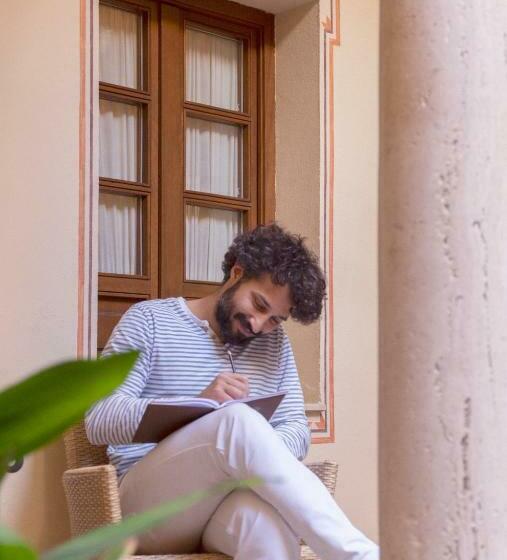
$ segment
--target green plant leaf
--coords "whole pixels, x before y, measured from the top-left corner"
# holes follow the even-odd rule
[[[113,548],[107,550],[102,554],[98,558],[98,560],[121,560],[129,556],[133,555],[136,549],[137,545],[136,539],[132,538],[131,539],[113,547]]]
[[[96,360],[73,361],[62,363],[41,371],[23,381],[0,392],[0,467],[7,460],[21,457],[51,441],[80,419],[93,403],[109,394],[124,381],[135,362],[139,352],[130,352]]]
[[[0,455],[0,485],[7,471],[8,465],[8,461],[7,457],[4,457]]]
[[[13,532],[4,527],[0,526],[0,560],[37,560],[37,553],[32,549]]]
[[[258,478],[253,478],[241,481],[227,481],[219,484],[208,490],[199,490],[188,495],[158,506],[145,512],[127,517],[119,523],[102,527],[70,541],[44,554],[41,560],[88,560],[106,550],[110,549],[130,537],[137,535],[162,523],[166,520],[196,503],[212,495],[226,494],[238,488],[250,488],[263,482]]]

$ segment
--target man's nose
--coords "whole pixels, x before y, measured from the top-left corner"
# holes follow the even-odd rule
[[[250,325],[250,328],[254,335],[262,334],[267,325],[269,318],[262,316],[252,316],[249,321]]]

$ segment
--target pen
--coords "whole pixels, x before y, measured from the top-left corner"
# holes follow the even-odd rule
[[[236,373],[236,371],[233,360],[232,355],[232,353],[230,349],[227,349],[226,351],[228,355],[231,366],[233,373]]]

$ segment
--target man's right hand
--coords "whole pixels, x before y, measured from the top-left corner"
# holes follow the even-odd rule
[[[230,400],[234,400],[248,397],[249,389],[248,378],[244,375],[237,374],[230,372],[222,372],[215,379],[199,396],[200,397],[212,399],[220,403]]]

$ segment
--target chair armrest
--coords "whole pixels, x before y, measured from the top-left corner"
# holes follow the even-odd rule
[[[108,464],[90,467],[84,467],[65,471],[63,475],[63,484],[66,496],[72,535],[77,536],[104,525],[121,521],[121,512],[116,471],[114,467]]]
[[[338,465],[335,461],[324,460],[324,461],[305,463],[308,468],[321,480],[331,494],[334,495],[336,486],[337,474],[338,469]]]

